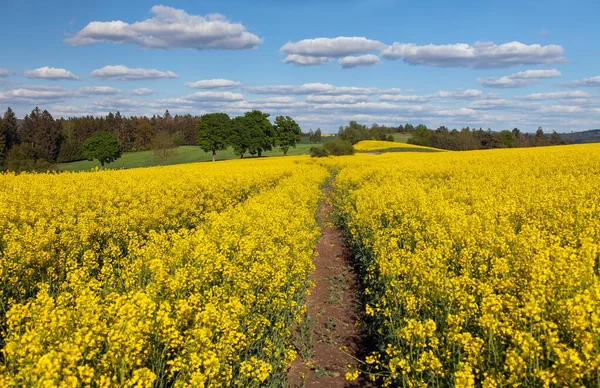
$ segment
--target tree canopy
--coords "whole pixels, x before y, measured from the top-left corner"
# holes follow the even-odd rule
[[[229,116],[225,113],[212,113],[201,116],[197,126],[198,130],[197,144],[206,152],[212,152],[212,160],[215,161],[217,151],[223,150],[227,148],[231,131],[231,124]]]
[[[248,128],[250,139],[250,145],[248,151],[253,155],[257,155],[260,157],[264,151],[270,151],[274,145],[275,141],[274,130],[273,126],[268,119],[270,115],[257,110],[253,110],[244,114],[244,123]]]
[[[98,160],[103,168],[105,164],[113,162],[121,157],[121,152],[118,140],[110,133],[104,131],[95,132],[95,134],[83,143],[83,151],[82,153],[85,158],[89,160]]]
[[[290,147],[295,148],[301,139],[301,129],[299,125],[289,116],[277,116],[275,120],[275,125],[276,141],[278,145],[286,156]]]

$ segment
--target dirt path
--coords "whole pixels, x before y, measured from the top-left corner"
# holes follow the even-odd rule
[[[362,313],[358,297],[359,284],[351,264],[349,252],[341,230],[334,225],[332,217],[331,188],[325,188],[326,199],[319,206],[318,215],[322,231],[322,235],[317,245],[314,259],[315,269],[312,275],[312,281],[316,284],[307,300],[307,320],[298,330],[300,344],[299,355],[290,368],[288,375],[288,387],[351,387],[360,385],[346,381],[345,373],[356,368],[358,363],[355,359],[360,349],[361,333],[358,321]]]

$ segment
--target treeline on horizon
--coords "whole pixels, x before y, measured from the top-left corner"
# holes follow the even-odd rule
[[[50,112],[36,107],[20,121],[10,107],[0,119],[0,169],[10,169],[11,165],[18,166],[11,170],[42,170],[51,168],[55,164],[84,160],[83,147],[85,142],[98,132],[108,132],[118,141],[121,152],[126,152],[159,149],[166,155],[169,148],[187,145],[199,145],[207,152],[213,152],[231,146],[236,154],[242,157],[246,154],[261,156],[262,152],[280,146],[285,154],[290,147],[300,142],[299,136],[303,135],[309,138],[310,143],[319,143],[322,135],[320,130],[303,133],[294,120],[287,116],[278,116],[272,125],[268,118],[269,114],[254,110],[233,118],[224,113],[214,113],[201,116],[185,115],[171,115],[168,110],[162,115],[125,117],[118,112],[99,117],[91,116],[54,119]],[[354,144],[362,140],[394,140],[392,134],[403,133],[412,135],[408,141],[414,144],[450,150],[471,150],[497,148],[524,147],[564,144],[560,135],[555,132],[547,136],[540,127],[535,134],[524,133],[517,129],[496,132],[466,127],[459,130],[442,126],[434,130],[420,124],[415,127],[409,123],[397,127],[377,125],[367,126],[352,120],[348,125],[340,127],[337,137]],[[208,126],[201,124],[203,116]],[[202,133],[205,137],[204,142],[199,137]]]
[[[286,154],[288,149],[299,143],[302,135],[300,128],[294,120],[288,116],[277,116],[273,125],[269,120],[269,114],[256,110],[248,112],[241,116],[230,118],[226,113],[214,113],[201,116],[183,115],[171,115],[167,109],[163,115],[125,117],[118,112],[99,117],[92,116],[54,119],[50,112],[36,107],[20,121],[10,107],[0,119],[0,168],[17,171],[50,169],[55,163],[66,163],[86,159],[83,150],[85,142],[99,132],[109,133],[118,141],[121,152],[154,150],[167,156],[167,149],[188,145],[198,145],[207,152],[215,153],[230,146],[240,158],[247,154],[260,156],[263,152],[279,146]],[[312,142],[320,142],[321,130],[307,134]]]
[[[389,140],[390,133],[405,133],[413,135],[407,141],[412,144],[456,151],[501,148],[532,147],[565,144],[560,135],[554,131],[549,135],[544,133],[540,126],[534,134],[524,133],[517,128],[495,132],[490,129],[486,130],[466,127],[459,130],[455,129],[449,130],[446,126],[441,126],[434,130],[428,128],[424,124],[420,124],[415,127],[409,123],[395,127],[382,126],[374,124],[370,127],[351,121],[349,125],[340,127],[338,133],[339,138],[355,144],[362,140]]]

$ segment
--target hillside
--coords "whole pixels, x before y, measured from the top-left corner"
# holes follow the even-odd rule
[[[562,140],[566,143],[593,143],[600,142],[600,129],[593,129],[587,131],[567,133],[563,134],[560,134]]]

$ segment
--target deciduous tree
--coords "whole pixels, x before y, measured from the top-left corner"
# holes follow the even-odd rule
[[[281,149],[286,156],[290,147],[295,148],[301,139],[301,129],[299,125],[289,116],[277,116],[275,120],[275,125],[276,143]]]
[[[211,152],[213,162],[216,160],[216,152],[227,148],[231,129],[229,116],[225,113],[212,113],[201,116],[200,120],[197,126],[198,130],[197,144],[206,152]]]
[[[89,160],[98,160],[103,168],[105,164],[113,162],[121,157],[121,152],[118,140],[111,134],[105,131],[98,131],[94,135],[84,142],[82,151],[83,157]]]

